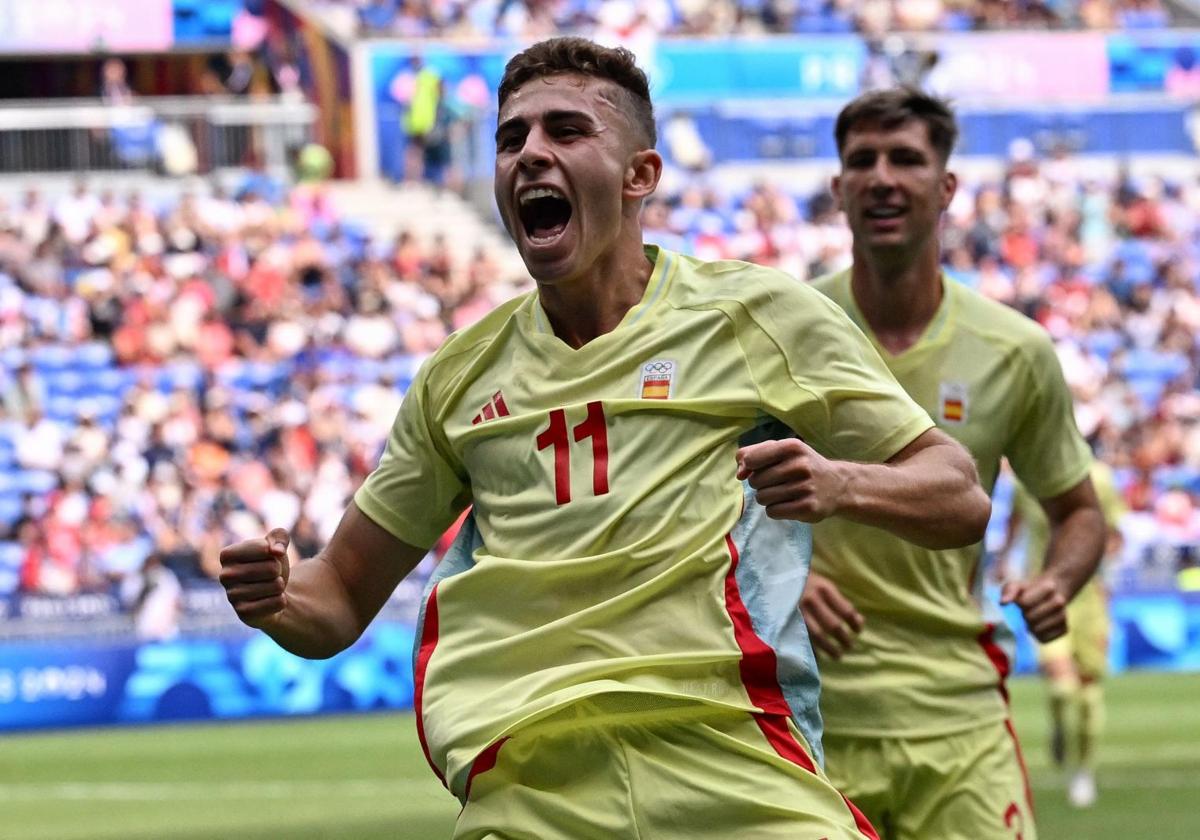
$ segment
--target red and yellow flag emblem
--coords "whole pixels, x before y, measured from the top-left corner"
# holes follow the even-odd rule
[[[967,422],[968,412],[968,388],[964,383],[942,382],[940,386],[940,410],[938,419],[947,424],[959,425]]]
[[[641,399],[668,399],[672,396],[677,365],[672,360],[654,360],[643,365],[641,369],[641,382],[639,395]]]

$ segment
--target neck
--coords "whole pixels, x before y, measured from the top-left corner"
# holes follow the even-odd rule
[[[943,296],[942,276],[936,240],[931,247],[922,249],[914,259],[906,260],[871,254],[855,248],[851,277],[851,286],[855,301],[879,343],[892,353],[902,352],[917,342],[938,310]]]
[[[579,276],[550,283],[538,283],[539,299],[556,335],[569,346],[578,348],[616,328],[630,308],[641,301],[654,266],[646,257],[643,247],[640,227],[626,226],[614,247],[592,264]]]

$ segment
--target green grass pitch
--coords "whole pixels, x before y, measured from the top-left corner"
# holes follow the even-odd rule
[[[374,715],[345,717],[0,735],[0,836],[8,840],[144,840],[219,838],[307,840],[316,838],[434,840],[449,837],[458,807],[427,769],[417,743],[411,715]],[[1109,724],[1101,750],[1099,804],[1087,811],[1074,811],[1065,802],[1063,781],[1048,764],[1042,684],[1030,678],[1013,681],[1013,707],[1031,771],[1042,840],[1193,840],[1200,837],[1200,675],[1142,673],[1117,677],[1109,682]]]

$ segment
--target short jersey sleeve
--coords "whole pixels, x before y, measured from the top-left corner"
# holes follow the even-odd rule
[[[430,548],[469,502],[469,487],[464,468],[453,455],[441,428],[429,383],[433,358],[422,367],[405,397],[394,422],[379,464],[354,495],[355,504],[370,518],[397,538],[419,548]]]
[[[1039,333],[1024,343],[1027,383],[1014,389],[1013,398],[1019,402],[1018,422],[1004,453],[1019,479],[1034,496],[1040,499],[1053,498],[1072,488],[1088,476],[1092,461],[1091,451],[1079,432],[1074,418],[1073,401],[1049,336]]]
[[[740,338],[766,411],[789,425],[800,437],[829,458],[867,462],[884,462],[934,424],[929,416],[903,390],[867,338],[839,307],[815,290],[777,272],[755,272],[748,281],[744,300],[748,317]]]

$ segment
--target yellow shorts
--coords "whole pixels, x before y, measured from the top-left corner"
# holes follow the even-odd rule
[[[1015,733],[1009,720],[942,737],[911,739],[884,739],[825,737],[826,767],[831,781],[860,808],[885,840],[1036,840],[1030,788]]]
[[[861,840],[878,836],[814,765],[800,733],[786,717],[725,714],[684,720],[632,720],[599,727],[542,729],[505,739],[470,781],[465,806],[456,824],[455,840],[715,840]]]
[[[1099,588],[1088,586],[1068,605],[1068,629],[1065,635],[1038,647],[1038,659],[1041,664],[1051,659],[1069,659],[1073,660],[1081,677],[1097,680],[1108,674],[1108,653],[1111,624],[1106,596]]]

